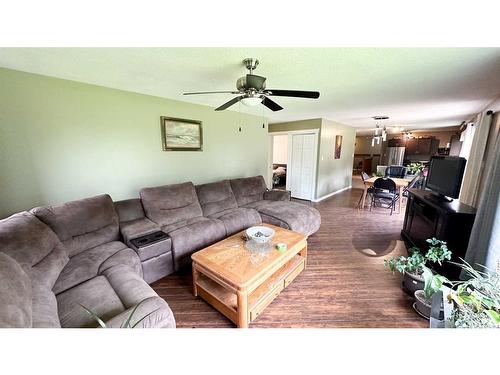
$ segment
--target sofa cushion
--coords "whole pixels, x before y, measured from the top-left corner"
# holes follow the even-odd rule
[[[60,293],[92,278],[95,277],[111,266],[122,264],[128,265],[139,274],[143,273],[140,265],[140,261],[136,253],[121,242],[117,241],[113,241],[90,249],[73,256],[61,273],[53,289],[56,294]]]
[[[264,193],[264,197],[263,195],[264,200],[283,201],[290,201],[291,199],[291,191],[285,190],[280,190],[276,189],[274,190],[269,190],[265,192]]]
[[[162,226],[173,224],[177,222],[190,219],[196,217],[202,216],[202,211],[196,193],[194,186],[190,181],[185,183],[168,185],[158,187],[146,188],[141,189],[140,194],[145,212],[147,217]]]
[[[93,327],[97,327],[98,323],[89,315],[81,305],[89,309],[99,316],[102,320],[108,320],[125,310],[125,307],[105,276],[98,276],[84,282],[57,295],[57,299],[60,322],[62,327],[78,328]]]
[[[321,222],[321,217],[318,210],[310,206],[294,202],[276,201],[267,201],[267,204],[258,206],[257,209],[261,215],[263,222],[275,225],[298,232],[308,235],[315,233],[319,229]]]
[[[138,219],[145,217],[145,215],[141,200],[142,199],[136,198],[132,198],[134,199],[130,199],[114,202],[114,206],[118,216],[120,222],[126,222]]]
[[[97,327],[98,323],[79,305],[82,305],[94,312],[105,322],[108,327],[119,327],[128,317],[134,306],[143,301],[133,316],[132,322],[139,320],[151,312],[154,312],[145,319],[145,323],[138,326],[153,327],[175,326],[172,312],[168,306],[146,283],[143,279],[127,266],[116,266],[105,270],[102,274],[62,293],[57,296],[60,320],[63,327]]]
[[[253,209],[249,208],[245,208],[241,207],[241,208],[230,209],[210,215],[209,217],[218,219],[222,221],[226,229],[226,235],[229,236],[252,226],[261,224],[262,220],[259,212]]]
[[[68,250],[70,257],[93,247],[119,239],[119,234],[118,217],[115,211],[112,199],[109,195],[101,195],[93,197],[77,200],[55,206],[39,207],[32,210],[34,214],[54,231]]]
[[[171,231],[166,231],[165,227],[161,229],[167,233],[172,238],[172,251],[175,271],[187,265],[191,264],[190,256],[193,252],[216,242],[222,239],[226,236],[226,230],[222,221],[215,219],[201,218],[200,220],[195,222]]]
[[[263,199],[264,193],[267,190],[264,178],[261,176],[254,176],[256,177],[241,178],[230,180],[231,187],[236,199],[238,206],[243,206],[248,204],[252,202],[260,201]]]
[[[18,262],[6,254],[0,252],[0,327],[5,328],[26,328],[32,326],[32,292],[31,283],[29,277]]]
[[[218,182],[205,184],[196,186],[196,191],[203,213],[203,215],[207,217],[213,214],[238,207],[237,204],[236,199],[231,189],[230,181],[228,180]]]
[[[33,328],[59,328],[61,327],[58,314],[58,309],[55,295],[46,285],[35,284],[33,287],[33,296],[32,305],[33,315],[32,319]]]
[[[62,245],[55,233],[35,216],[28,212],[21,212],[13,215],[0,221],[0,250],[14,259],[24,267],[30,268],[40,262],[52,252],[54,248]]]
[[[164,226],[161,228],[163,232],[167,233],[167,234],[177,229],[190,225],[201,222],[206,222],[206,218],[202,216],[198,216],[200,217],[196,217],[185,220],[179,221],[175,223],[168,225]]]
[[[69,258],[65,248],[60,242],[59,244],[54,247],[53,251],[29,270],[29,275],[33,284],[39,284],[50,290],[53,288],[62,271],[68,262]]]

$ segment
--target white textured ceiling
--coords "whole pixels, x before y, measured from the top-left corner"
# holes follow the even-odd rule
[[[231,109],[267,116],[271,122],[287,121],[322,117],[360,128],[371,128],[375,122],[370,118],[375,115],[386,115],[391,117],[385,124],[411,129],[457,125],[482,109],[500,94],[500,48],[225,48],[0,48],[0,66],[35,73],[217,107],[231,98],[230,94],[182,96],[183,91],[201,91],[234,90],[236,79],[247,73],[240,60],[247,57],[259,58],[260,64],[254,73],[267,77],[267,88],[314,90],[321,91],[320,100],[274,97],[275,101],[284,107],[282,111],[274,113],[263,107],[251,108],[236,104]]]

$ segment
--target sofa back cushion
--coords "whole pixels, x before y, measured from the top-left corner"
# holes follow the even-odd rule
[[[116,211],[118,215],[119,221],[121,223],[135,220],[140,219],[145,217],[145,215],[141,200],[140,198],[135,198],[131,199],[123,200],[114,202],[114,206]]]
[[[202,212],[194,186],[191,181],[184,183],[141,189],[140,194],[145,212],[147,217],[161,226],[169,225],[181,221],[187,220],[196,217],[202,216]]]
[[[234,196],[229,180],[225,180],[218,182],[205,184],[196,186],[196,190],[198,197],[204,216],[208,216],[225,210],[236,208],[238,207],[235,196]]]
[[[0,328],[27,328],[32,326],[32,298],[31,283],[29,277],[19,263],[5,253],[0,252]]]
[[[264,178],[260,176],[253,177],[234,179],[230,181],[231,187],[236,199],[238,206],[243,206],[247,204],[262,200],[265,191],[267,190]]]
[[[68,250],[70,257],[80,253],[90,248],[119,239],[119,232],[118,217],[114,208],[113,201],[109,195],[100,195],[93,197],[72,201],[56,206],[39,207],[32,210],[34,214],[54,231]]]
[[[56,235],[49,227],[39,220],[32,214],[25,211],[13,215],[0,221],[0,251],[4,252],[14,259],[24,267],[29,268],[39,263],[52,252],[55,247],[61,245],[61,243]]]

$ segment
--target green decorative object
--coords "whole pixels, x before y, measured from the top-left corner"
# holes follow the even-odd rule
[[[284,243],[278,243],[276,246],[277,250],[280,252],[285,252],[287,249],[287,245]]]
[[[421,163],[417,162],[415,163],[411,163],[408,167],[408,171],[412,174],[417,174],[422,172],[424,168],[424,165]]]

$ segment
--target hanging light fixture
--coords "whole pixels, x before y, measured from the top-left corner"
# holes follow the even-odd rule
[[[387,130],[385,125],[384,125],[381,136],[378,135],[380,126],[379,125],[378,121],[383,120],[389,119],[389,117],[387,116],[375,116],[371,117],[376,121],[376,126],[374,136],[372,140],[372,147],[374,147],[375,137],[377,141],[377,144],[380,144],[380,139],[381,137],[382,141],[386,141],[387,139]]]

